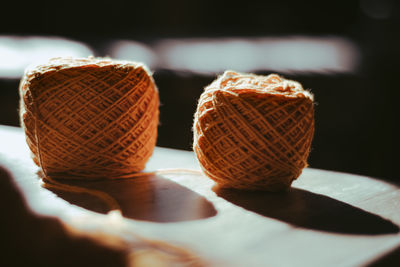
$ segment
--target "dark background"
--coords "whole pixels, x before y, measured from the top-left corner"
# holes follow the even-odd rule
[[[309,162],[311,167],[342,171],[388,179],[394,182],[400,182],[397,166],[398,158],[395,126],[398,122],[398,107],[400,86],[398,82],[400,53],[399,21],[400,15],[399,1],[381,0],[318,1],[244,1],[240,3],[224,1],[188,1],[184,0],[164,1],[71,1],[47,1],[7,2],[0,18],[0,35],[27,36],[31,35],[64,37],[83,42],[92,48],[97,56],[106,56],[107,45],[115,39],[137,40],[150,46],[163,38],[202,37],[214,38],[225,37],[245,38],[250,37],[318,36],[337,36],[345,38],[356,44],[360,54],[360,64],[354,73],[317,73],[298,72],[286,73],[285,77],[300,81],[305,88],[311,88],[316,100],[316,131]],[[180,71],[156,66],[154,77],[160,91],[161,103],[161,124],[159,130],[158,145],[191,150],[192,137],[191,125],[198,98],[204,87],[215,78],[216,74],[204,74]],[[19,79],[2,78],[0,82],[0,124],[18,125],[17,105],[18,99],[17,90]],[[259,70],[258,73],[266,74],[274,70]]]

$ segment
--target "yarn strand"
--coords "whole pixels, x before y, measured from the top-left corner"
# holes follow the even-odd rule
[[[33,153],[33,159],[42,169],[46,176],[53,177],[63,174],[60,178],[94,179],[115,177],[142,171],[151,155],[156,142],[159,110],[158,111],[159,100],[158,91],[153,79],[146,67],[139,63],[97,58],[80,59],[62,58],[57,58],[46,64],[27,70],[20,84],[21,106],[21,123],[25,130],[27,143]]]
[[[25,132],[26,141],[32,153],[32,159],[40,169],[39,174],[44,188],[79,194],[86,194],[97,198],[107,205],[109,213],[123,217],[120,203],[110,194],[100,190],[88,188],[84,186],[68,184],[67,179],[92,181],[97,180],[130,179],[151,175],[187,172],[193,174],[202,174],[198,171],[181,169],[164,169],[148,172],[141,172],[152,154],[156,143],[159,111],[159,99],[158,90],[149,70],[141,63],[90,57],[81,59],[65,58],[51,59],[48,63],[26,70],[19,87],[20,97],[20,120]],[[161,255],[162,264],[185,266],[204,266],[199,258],[188,250],[162,242],[145,239],[129,231],[126,238],[135,236],[139,242],[131,242],[127,248],[128,266],[136,265],[136,261],[141,259],[140,254],[147,251]]]
[[[94,196],[103,201],[108,207],[110,211],[118,210],[122,212],[122,210],[118,202],[109,194],[105,192],[99,190],[91,189],[79,186],[73,185],[69,185],[65,183],[60,182],[50,177],[43,173],[42,182],[42,187],[49,189],[61,190],[61,191],[81,194],[82,193]],[[110,179],[117,180],[124,179],[122,180],[133,179],[139,177],[143,177],[155,175],[160,174],[160,175],[165,174],[184,173],[198,175],[202,175],[202,172],[198,170],[187,169],[181,168],[168,168],[164,169],[160,169],[155,171],[149,172],[142,172],[129,174],[117,177],[110,178]]]
[[[74,186],[63,183],[61,183],[47,176],[43,179],[42,178],[43,183],[43,187],[49,189],[54,189],[63,191],[67,192],[78,193],[85,193],[96,197],[102,200],[108,207],[110,211],[117,210],[121,210],[121,208],[117,201],[112,197],[108,194],[102,191],[93,189],[83,188],[85,187]]]
[[[307,158],[309,153],[314,131],[314,120],[313,95],[302,87],[298,82],[287,80],[275,74],[265,76],[239,73],[232,71],[227,71],[203,90],[194,118],[193,132],[194,136],[193,147],[202,168],[207,175],[221,186],[242,189],[274,191],[286,190],[291,185],[292,181],[299,177],[303,168],[307,166]]]

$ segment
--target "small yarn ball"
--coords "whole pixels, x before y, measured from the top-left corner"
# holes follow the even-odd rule
[[[275,74],[264,76],[227,71],[207,87],[200,97],[194,119],[194,140],[193,149],[205,174],[222,187],[241,189],[273,191],[279,191],[288,189],[294,180],[300,176],[303,168],[307,166],[307,161],[314,132],[314,118],[313,95],[302,87],[298,82],[287,80]]]
[[[58,178],[76,178],[85,179],[118,178],[141,171],[152,154],[156,143],[159,112],[159,97],[157,88],[151,74],[143,64],[139,63],[90,57],[88,58],[58,58],[52,59],[47,63],[27,70],[20,84],[20,119],[26,135],[26,140],[31,151],[34,162],[41,168],[45,175]]]

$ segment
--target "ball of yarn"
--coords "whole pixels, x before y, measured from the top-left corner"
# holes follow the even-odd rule
[[[27,70],[20,84],[20,114],[21,124],[25,130],[27,143],[33,155],[33,159],[46,175],[59,178],[119,178],[142,170],[152,153],[156,143],[159,111],[159,101],[158,90],[150,73],[145,66],[139,63],[90,57],[77,59],[67,58],[54,58],[47,63]]]
[[[206,88],[200,98],[194,118],[194,143],[193,148],[205,174],[222,187],[256,190],[278,191],[287,189],[307,165],[307,161],[314,132],[314,119],[313,96],[298,83],[294,81],[287,80],[275,74],[264,76],[237,73],[232,71],[227,71]]]

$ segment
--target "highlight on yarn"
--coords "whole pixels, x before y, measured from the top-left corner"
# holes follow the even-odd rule
[[[300,83],[293,81],[287,80],[275,74],[263,76],[226,71],[223,75],[206,87],[200,98],[195,115],[193,128],[194,136],[193,148],[205,174],[216,182],[219,186],[231,188],[272,191],[278,191],[285,190],[291,186],[292,182],[300,176],[302,169],[306,166],[314,131],[314,120],[313,97],[311,93],[303,89]]]

